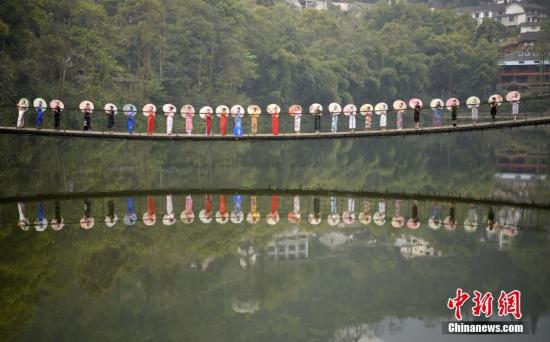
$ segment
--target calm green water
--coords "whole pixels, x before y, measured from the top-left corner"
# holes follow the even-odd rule
[[[0,170],[0,285],[0,339],[21,340],[298,341],[359,341],[462,340],[467,337],[441,334],[441,322],[454,318],[445,304],[458,288],[493,292],[521,290],[523,318],[530,324],[530,334],[503,338],[546,341],[550,335],[550,203],[547,162],[550,132],[541,128],[445,136],[313,142],[213,143],[166,143],[74,140],[0,135],[0,148],[5,157]],[[472,319],[469,303],[462,308],[467,321]],[[483,340],[503,340],[502,336],[484,336]]]

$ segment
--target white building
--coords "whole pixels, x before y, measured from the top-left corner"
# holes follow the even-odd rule
[[[405,236],[404,234],[399,238],[397,238],[394,244],[399,249],[402,256],[406,259],[411,259],[416,257],[425,256],[440,256],[442,255],[440,251],[436,251],[434,247],[427,241],[423,239],[412,236]]]
[[[276,238],[268,243],[266,250],[268,260],[282,260],[305,259],[309,257],[309,240],[312,235],[311,233],[297,232],[288,232],[276,236]]]

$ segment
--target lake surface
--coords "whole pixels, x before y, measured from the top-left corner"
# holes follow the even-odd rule
[[[211,143],[94,141],[0,135],[0,146],[5,161],[0,168],[1,340],[27,340],[290,341],[368,341],[513,340],[546,341],[550,336],[550,193],[548,169],[550,130],[532,128],[428,137],[374,138],[311,142]],[[522,292],[523,320],[529,323],[529,335],[455,336],[442,334],[442,322],[455,319],[446,304],[459,287],[470,293],[476,290],[495,294],[516,289]],[[465,320],[474,320],[468,303],[462,310]]]

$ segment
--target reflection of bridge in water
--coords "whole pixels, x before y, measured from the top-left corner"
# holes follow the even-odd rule
[[[321,132],[281,133],[277,135],[261,133],[254,135],[246,134],[241,136],[227,135],[205,135],[193,134],[189,135],[176,133],[170,134],[156,133],[152,135],[135,132],[131,134],[117,131],[97,131],[65,130],[25,128],[20,129],[13,127],[0,126],[0,133],[24,135],[57,136],[91,138],[135,140],[173,140],[196,141],[253,141],[330,139],[372,137],[411,136],[434,134],[442,134],[484,130],[546,125],[550,123],[550,115],[545,114],[540,116],[530,116],[516,120],[500,120],[493,122],[461,123],[457,126],[447,125],[436,127],[428,127],[379,130],[365,130],[330,132]]]

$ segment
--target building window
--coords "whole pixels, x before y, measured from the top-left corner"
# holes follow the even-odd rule
[[[514,22],[514,16],[509,16],[508,20],[509,18],[509,22]]]
[[[475,18],[479,18],[480,17],[480,13],[478,12],[477,11],[474,15]]]
[[[489,17],[489,12],[484,12],[484,17]]]

